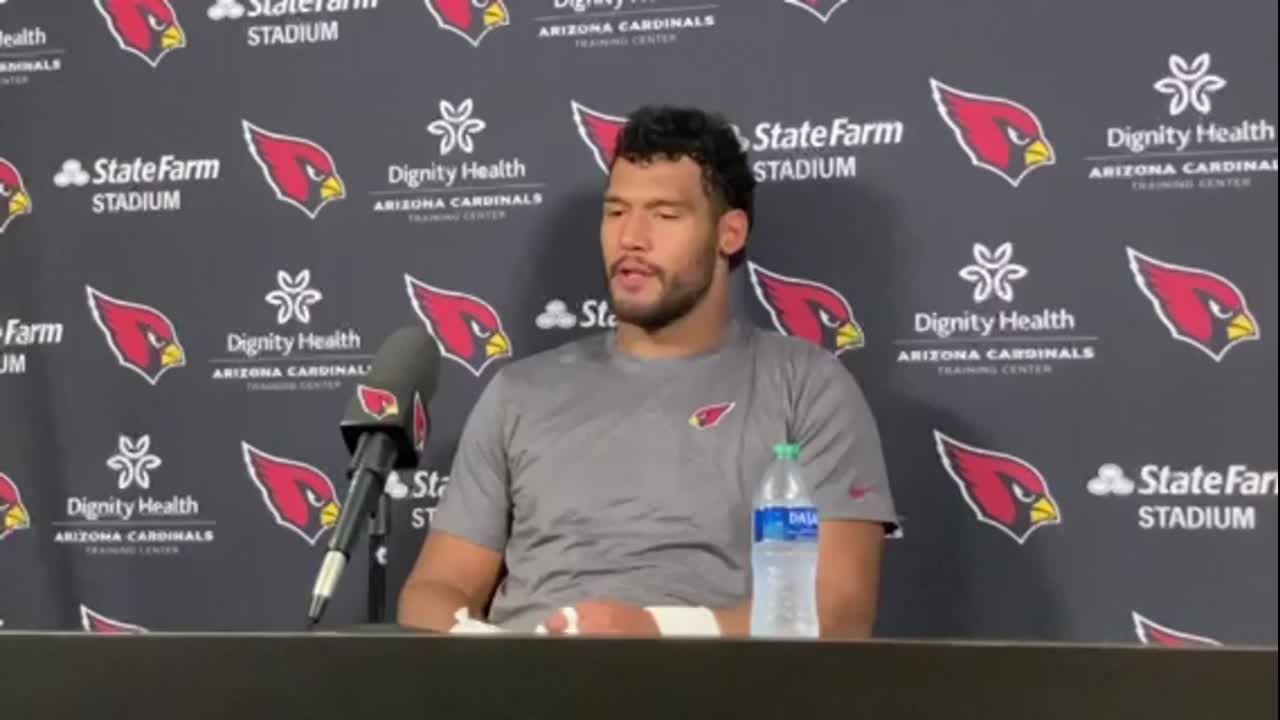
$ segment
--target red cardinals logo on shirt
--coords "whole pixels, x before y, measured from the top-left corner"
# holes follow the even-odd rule
[[[478,47],[481,41],[492,31],[510,24],[510,17],[504,0],[426,0],[426,7],[436,20],[440,28],[454,33],[464,38],[474,47]]]
[[[835,12],[837,10],[847,2],[847,0],[785,0],[786,4],[802,8],[812,14],[825,24]]]
[[[1007,454],[982,449],[961,443],[935,430],[936,447],[944,467],[960,488],[962,494],[980,521],[998,528],[1021,544],[1039,527],[1060,522],[1059,510],[1041,473],[1024,460]]]
[[[846,299],[830,287],[816,282],[786,276],[766,270],[754,262],[748,261],[749,276],[759,300],[769,312],[775,327],[783,334],[808,340],[836,355],[865,346],[865,336]]]
[[[95,5],[106,21],[108,27],[122,49],[140,57],[154,68],[166,54],[172,51],[186,46],[185,34],[178,22],[174,9],[167,0],[95,0]]]
[[[357,387],[357,394],[362,408],[365,413],[378,420],[382,420],[388,417],[400,414],[396,396],[389,391],[360,384]]]
[[[242,119],[243,133],[250,152],[278,199],[299,209],[311,219],[315,219],[321,209],[328,204],[345,198],[345,189],[332,157],[324,148],[313,142],[302,138],[268,132]]]
[[[30,195],[16,166],[0,157],[0,234],[2,234],[13,219],[19,216],[32,213],[32,204]]]
[[[1055,160],[1053,150],[1036,115],[1024,106],[1005,98],[980,95],[954,89],[931,78],[933,96],[943,120],[954,130],[957,141],[969,156],[973,164],[998,174],[1015,187],[1033,170],[1054,164]]]
[[[86,285],[87,302],[93,318],[103,333],[109,347],[121,365],[135,372],[154,386],[166,371],[185,365],[185,354],[177,336],[176,329],[168,317],[152,307],[115,298]]]
[[[14,532],[28,528],[30,524],[30,517],[27,509],[23,503],[17,486],[5,473],[0,473],[0,540],[4,539]]]
[[[425,448],[429,430],[429,419],[422,402],[420,393],[415,390],[413,404],[413,429],[414,447],[420,454]]]
[[[462,365],[478,377],[489,364],[499,359],[512,356],[513,350],[498,314],[487,302],[473,295],[441,289],[422,282],[406,274],[406,287],[412,306],[440,347],[442,355]]]
[[[1221,646],[1221,642],[1205,637],[1199,636],[1165,627],[1149,619],[1134,611],[1132,615],[1136,634],[1142,644],[1173,648],[1185,648]]]
[[[1142,254],[1131,248],[1127,248],[1130,266],[1138,286],[1151,302],[1158,316],[1174,338],[1192,345],[1219,362],[1231,348],[1242,342],[1259,339],[1260,332],[1240,290],[1226,278],[1206,270],[1167,263]]]
[[[688,421],[691,426],[698,429],[707,429],[715,426],[734,408],[736,403],[730,402],[710,405],[697,409],[691,416]]]
[[[243,458],[250,477],[261,492],[264,501],[278,524],[296,533],[313,546],[322,534],[336,524],[341,510],[332,481],[312,465],[271,455],[252,446],[246,442],[242,442]]]
[[[81,622],[84,631],[95,634],[110,635],[142,634],[148,632],[144,627],[113,619],[91,609],[82,603],[80,606]]]
[[[592,153],[597,164],[603,172],[608,173],[614,156],[619,136],[626,122],[625,118],[601,113],[590,109],[576,101],[571,101],[574,120],[580,136]]]

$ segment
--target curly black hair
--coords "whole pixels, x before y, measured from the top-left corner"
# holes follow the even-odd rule
[[[630,113],[617,141],[614,158],[624,158],[629,162],[646,162],[659,158],[675,160],[687,156],[701,167],[704,190],[712,201],[717,217],[731,209],[744,210],[750,223],[753,219],[753,195],[756,182],[743,149],[732,126],[719,114],[694,108],[648,105]],[[744,250],[730,256],[730,269],[736,268],[743,260]]]

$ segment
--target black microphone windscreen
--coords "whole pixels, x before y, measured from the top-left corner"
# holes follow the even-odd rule
[[[359,381],[348,403],[341,425],[342,433],[349,452],[354,452],[361,435],[371,431],[384,431],[395,440],[399,450],[397,466],[415,466],[426,439],[426,405],[436,389],[442,358],[436,340],[419,325],[405,326],[392,334],[382,343],[376,353],[369,373]]]

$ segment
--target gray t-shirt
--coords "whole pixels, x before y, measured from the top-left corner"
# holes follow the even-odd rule
[[[590,599],[619,601],[635,605],[699,605],[725,608],[750,597],[751,502],[777,443],[801,443],[801,461],[821,519],[859,519],[897,523],[875,421],[853,376],[831,355],[810,343],[735,322],[721,347],[698,356],[657,360],[635,358],[616,349],[612,332],[589,336],[510,364],[497,373],[481,393],[464,426],[447,489],[435,515],[432,527],[504,553],[505,575],[492,602],[488,621],[513,630],[530,631],[559,607]]]

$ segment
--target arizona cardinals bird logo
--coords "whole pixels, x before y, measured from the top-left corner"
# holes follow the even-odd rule
[[[30,195],[16,167],[4,158],[0,158],[0,234],[2,234],[10,222],[15,218],[32,212],[32,205]]]
[[[358,397],[362,408],[365,413],[378,420],[382,420],[393,415],[399,415],[399,409],[396,396],[389,391],[360,384],[357,388]]]
[[[717,425],[735,406],[734,402],[714,404],[700,408],[693,413],[689,419],[690,426],[700,429],[706,429]]]
[[[464,38],[474,47],[478,47],[480,43],[491,31],[506,26],[510,23],[510,17],[504,0],[425,0],[428,11],[432,14],[440,27]]]
[[[296,533],[313,546],[324,532],[335,525],[341,510],[333,484],[328,477],[311,465],[271,455],[252,446],[246,442],[242,442],[243,459],[251,479],[261,492],[264,501],[278,524]]]
[[[428,330],[436,339],[443,356],[458,362],[478,377],[489,364],[501,358],[510,357],[513,352],[510,341],[496,312],[488,303],[473,295],[441,289],[422,282],[406,274],[406,288],[412,305]]]
[[[139,56],[154,68],[166,54],[187,45],[185,35],[168,0],[95,0],[96,7],[106,20],[108,27],[122,49]]]
[[[789,5],[799,7],[811,13],[825,24],[835,12],[835,11],[845,4],[848,0],[784,0]]]
[[[318,144],[302,138],[273,133],[260,128],[242,119],[243,133],[251,155],[258,164],[277,198],[296,207],[310,218],[315,219],[321,209],[329,203],[345,198],[345,188],[330,154]]]
[[[1142,254],[1131,248],[1127,248],[1130,266],[1138,286],[1151,302],[1157,314],[1175,339],[1191,344],[1219,362],[1231,348],[1242,342],[1259,339],[1260,332],[1240,290],[1226,278],[1206,270],[1167,263]]]
[[[597,165],[607,174],[612,163],[619,136],[626,122],[625,118],[601,113],[590,109],[576,101],[571,101],[573,116],[580,136],[592,153]]]
[[[865,346],[865,336],[846,299],[830,287],[816,282],[786,276],[766,270],[750,260],[748,266],[750,278],[759,300],[769,312],[775,327],[783,334],[808,340],[836,355]]]
[[[177,336],[176,330],[169,318],[152,307],[115,298],[86,285],[87,302],[93,318],[103,333],[107,343],[121,365],[132,370],[154,385],[166,371],[185,365],[185,354]]]
[[[1220,642],[1206,637],[1199,636],[1165,627],[1149,619],[1134,611],[1132,615],[1136,634],[1142,644],[1173,648],[1210,647],[1222,646]]]
[[[1022,105],[1005,98],[980,95],[954,89],[931,78],[932,93],[939,112],[974,165],[997,173],[1015,187],[1032,171],[1056,163],[1053,150],[1036,115]]]
[[[429,419],[422,402],[420,393],[415,390],[413,405],[413,427],[414,447],[420,454],[425,448],[429,430]]]
[[[111,635],[140,634],[146,633],[147,629],[141,626],[113,619],[91,609],[85,605],[81,604],[80,609],[82,627],[87,632],[96,634]]]
[[[30,524],[30,516],[22,501],[17,485],[6,475],[0,472],[0,541],[14,532],[28,528]]]
[[[982,449],[961,443],[935,430],[936,448],[944,467],[960,488],[962,495],[974,511],[979,521],[997,527],[1021,544],[1039,527],[1060,522],[1059,510],[1042,475],[1026,461],[1010,455]]]

